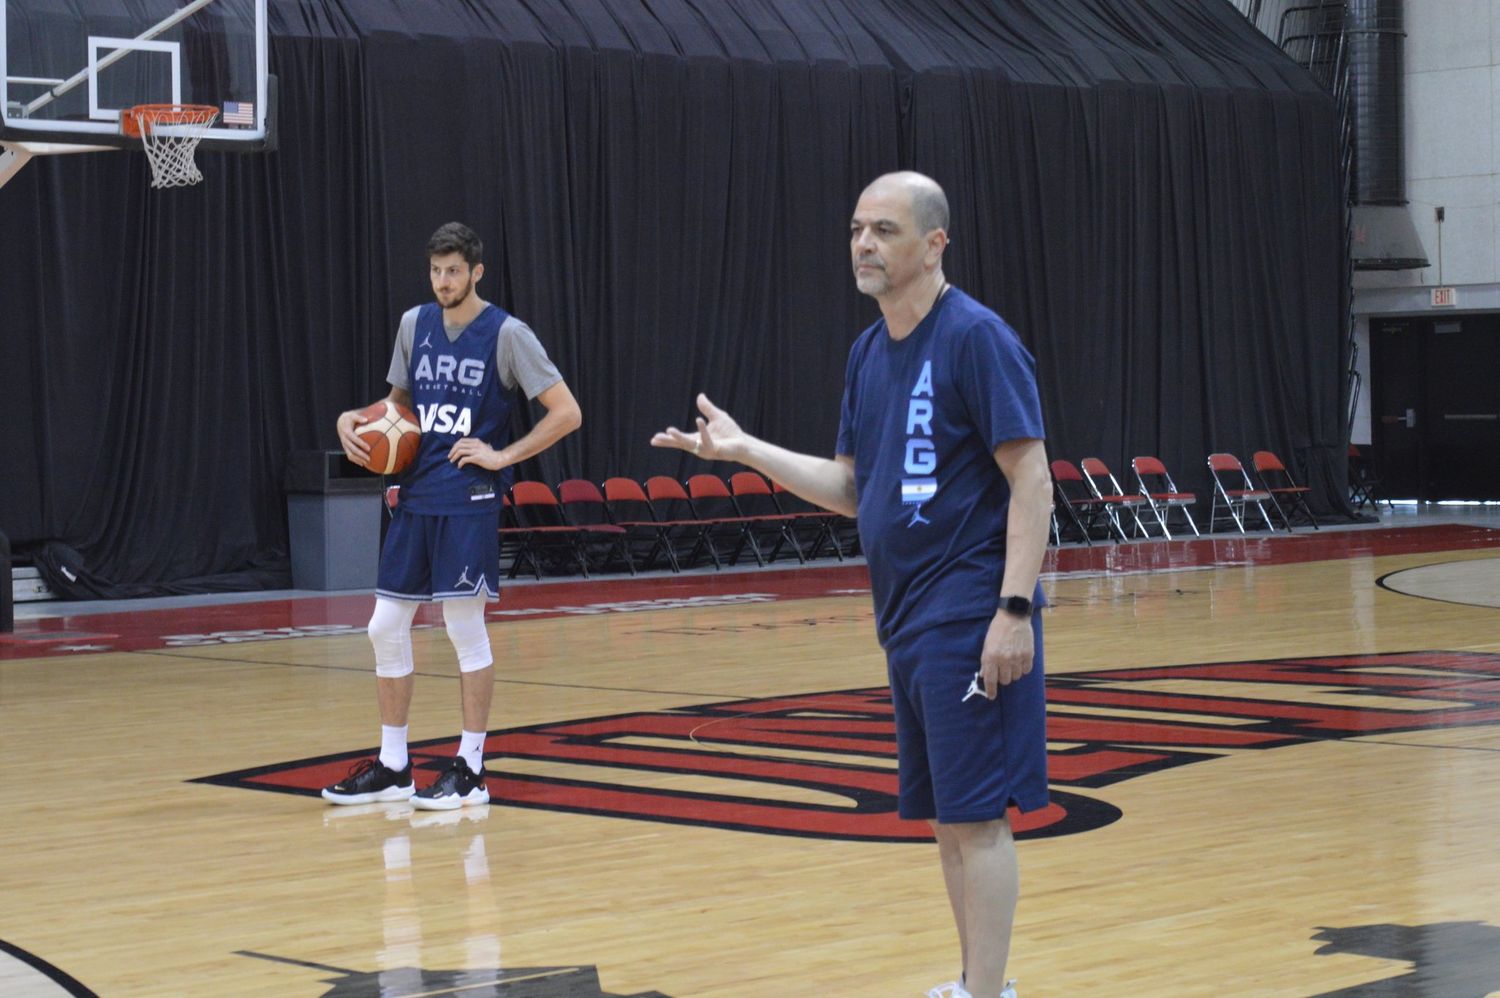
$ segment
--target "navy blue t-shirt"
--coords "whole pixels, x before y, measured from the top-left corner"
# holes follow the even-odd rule
[[[462,437],[477,437],[496,449],[505,446],[513,394],[504,388],[496,368],[496,343],[508,313],[489,303],[453,343],[446,338],[440,305],[430,302],[419,309],[408,374],[414,408],[421,422],[422,433],[417,458],[402,477],[401,506],[409,511],[431,515],[496,514],[501,501],[496,474],[474,463],[461,468],[447,459],[452,446]]]
[[[912,333],[899,342],[890,338],[884,318],[863,332],[849,353],[837,453],[854,459],[860,537],[869,568],[881,644],[936,623],[992,616],[997,609],[1003,570],[1010,489],[992,454],[1004,441],[1045,436],[1035,377],[1035,360],[1000,316],[956,288],[950,288]]]

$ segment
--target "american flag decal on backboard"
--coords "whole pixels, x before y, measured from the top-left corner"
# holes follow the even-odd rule
[[[229,125],[254,126],[255,102],[227,101],[222,104],[222,124]]]

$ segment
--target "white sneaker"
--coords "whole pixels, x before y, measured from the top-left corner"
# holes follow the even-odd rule
[[[973,998],[959,981],[950,981],[930,989],[927,993],[927,998]]]
[[[483,772],[475,774],[461,757],[455,757],[432,785],[411,795],[410,800],[414,808],[421,810],[450,810],[471,806],[488,804],[490,800]]]
[[[958,980],[942,984],[928,991],[927,998],[974,998]],[[1017,998],[1014,979],[1007,981],[1005,989],[1001,993],[1000,998]]]

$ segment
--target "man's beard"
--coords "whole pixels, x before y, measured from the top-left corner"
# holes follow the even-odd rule
[[[446,310],[454,309],[462,305],[473,292],[474,282],[471,278],[465,285],[462,290],[454,295],[451,301],[445,302],[440,296],[438,300],[439,305]]]
[[[870,296],[878,296],[890,291],[891,283],[888,273],[883,269],[879,269],[861,276],[856,269],[856,286],[860,292]]]

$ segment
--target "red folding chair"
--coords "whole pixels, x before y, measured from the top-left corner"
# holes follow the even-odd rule
[[[1100,459],[1087,457],[1081,460],[1081,469],[1089,489],[1095,498],[1103,502],[1122,540],[1126,538],[1121,524],[1122,514],[1129,514],[1135,532],[1144,537],[1150,536],[1138,513],[1140,508],[1149,504],[1141,495],[1125,493],[1111,471]]]
[[[513,485],[510,496],[519,527],[529,528],[531,552],[540,577],[540,563],[546,558],[548,567],[561,568],[569,562],[576,564],[581,574],[588,578],[589,568],[585,551],[582,545],[584,531],[567,523],[557,498],[546,484],[538,482],[518,481]]]
[[[629,534],[625,527],[611,523],[603,495],[594,483],[579,478],[559,482],[557,493],[566,521],[582,531],[579,542],[587,560],[596,554],[600,556],[599,568],[606,568],[617,559],[633,576],[637,571],[628,546]]]
[[[1112,539],[1111,530],[1119,531],[1121,540],[1126,539],[1104,502],[1095,496],[1078,468],[1071,462],[1064,459],[1055,459],[1050,464],[1055,500],[1054,508],[1061,508],[1067,521],[1085,543],[1091,545],[1094,531],[1102,526],[1104,530],[1104,539]],[[1061,531],[1057,532],[1057,540],[1061,543]]]
[[[744,550],[748,548],[758,565],[765,565],[765,559],[755,532],[751,528],[750,519],[740,514],[724,481],[716,475],[704,473],[690,477],[685,484],[692,506],[698,519],[705,523],[710,537],[716,542],[723,541],[733,546],[729,559],[730,564],[736,564]]]
[[[716,568],[722,568],[722,560],[710,534],[709,523],[698,516],[690,498],[680,482],[667,476],[653,476],[644,483],[647,496],[659,521],[676,523],[680,528],[676,535],[678,562],[692,568],[701,554],[707,554]],[[692,542],[685,559],[683,553],[685,542]]]
[[[501,524],[499,531],[502,565],[508,557],[512,563],[507,576],[515,579],[523,563],[527,565],[538,580],[542,577],[541,567],[533,549],[531,528],[520,526],[510,496],[505,494],[502,498]]]
[[[1351,442],[1348,447],[1348,470],[1349,500],[1355,511],[1362,509],[1366,504],[1376,507],[1381,499],[1381,490],[1382,482],[1370,457]]]
[[[801,564],[808,559],[794,533],[798,517],[794,514],[783,513],[777,506],[770,486],[766,479],[756,471],[741,471],[730,475],[729,488],[734,505],[740,515],[748,519],[750,531],[755,534],[758,543],[774,542],[767,560],[774,563],[779,553],[785,549],[791,550]]]
[[[1288,530],[1293,528],[1287,512],[1299,513],[1305,517],[1315,530],[1320,529],[1305,497],[1312,488],[1299,485],[1294,481],[1278,456],[1271,451],[1261,450],[1253,453],[1252,462],[1262,487],[1269,493],[1273,507]]]
[[[1132,459],[1132,467],[1139,493],[1143,496],[1166,537],[1170,538],[1169,520],[1173,511],[1178,511],[1196,536],[1201,536],[1189,510],[1197,501],[1196,494],[1179,490],[1163,463],[1155,456],[1139,456]]]
[[[1229,519],[1241,533],[1245,532],[1244,521],[1247,517],[1248,507],[1253,502],[1270,532],[1276,529],[1263,504],[1270,500],[1270,492],[1256,488],[1238,458],[1228,453],[1216,453],[1208,456],[1207,461],[1215,490],[1211,507],[1210,532],[1215,532],[1221,520]],[[1224,513],[1219,513],[1222,506]]]
[[[857,521],[841,514],[816,506],[787,489],[778,482],[771,481],[772,498],[778,511],[794,517],[794,528],[810,559],[816,559],[826,543],[839,561],[844,561],[846,554],[858,553]]]
[[[641,558],[641,566],[649,571],[660,557],[664,558],[673,572],[679,572],[681,568],[676,555],[675,535],[682,531],[693,532],[694,526],[658,520],[654,509],[640,483],[630,478],[612,477],[603,482],[604,501],[612,522],[626,530],[628,543],[632,545],[637,553],[644,547],[645,553]]]

